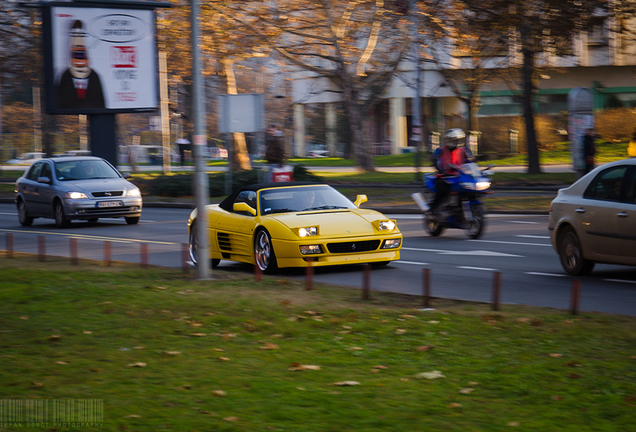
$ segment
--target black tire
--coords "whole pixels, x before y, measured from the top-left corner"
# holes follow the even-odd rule
[[[380,262],[376,262],[371,264],[373,268],[374,267],[379,268],[379,267],[383,267],[388,265],[390,261],[384,261]]]
[[[188,252],[190,259],[195,266],[199,265],[198,264],[198,226],[195,219],[192,224],[190,230],[188,248]],[[218,264],[220,263],[220,259],[212,259],[210,260],[212,268],[217,268]]]
[[[138,216],[136,217],[125,217],[126,223],[132,225],[138,224],[140,217]]]
[[[22,199],[19,199],[17,205],[18,209],[18,213],[19,223],[23,226],[31,226],[33,222],[34,218],[33,218],[29,216],[27,210],[26,205]]]
[[[53,212],[56,226],[59,228],[64,228],[69,226],[69,222],[66,218],[62,202],[59,199],[54,202],[53,207]]]
[[[87,219],[87,222],[92,225],[93,224],[95,224],[97,222],[98,218],[89,218],[91,219]]]
[[[473,221],[466,221],[466,226],[465,231],[468,236],[473,239],[476,239],[480,237],[485,227],[485,219],[484,215],[483,208],[480,204],[471,206],[471,210],[473,218]]]
[[[439,236],[444,230],[444,228],[437,218],[433,213],[429,212],[424,215],[424,227],[427,232],[432,236]]]
[[[566,273],[573,275],[586,275],[590,274],[594,267],[595,263],[584,258],[580,242],[577,235],[572,228],[568,227],[567,226],[559,237],[558,250],[561,264]]]
[[[272,244],[270,235],[265,229],[261,229],[256,233],[254,241],[255,264],[263,273],[270,274],[275,273],[278,268],[274,250]]]

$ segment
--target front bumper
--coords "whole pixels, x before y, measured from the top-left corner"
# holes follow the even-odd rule
[[[65,214],[68,219],[84,220],[88,219],[110,217],[140,217],[142,209],[142,198],[120,198],[122,199],[108,200],[80,199],[78,200],[65,200],[64,206]],[[122,204],[114,207],[98,207],[104,202],[119,202]]]

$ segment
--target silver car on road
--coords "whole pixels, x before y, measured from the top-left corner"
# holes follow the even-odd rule
[[[575,275],[589,274],[593,270],[595,263],[604,263],[630,265],[636,265],[636,158],[605,164],[595,169],[567,188],[559,190],[557,197],[552,201],[550,210],[549,229],[552,246],[559,256],[563,268],[568,274]]]
[[[70,156],[64,157],[44,158],[33,163],[16,182],[16,202],[20,225],[31,226],[35,217],[54,218],[57,227],[66,227],[71,220],[86,220],[93,223],[100,217],[124,217],[128,224],[138,224],[142,209],[142,200],[140,190],[126,179],[112,165],[102,158],[87,156]]]

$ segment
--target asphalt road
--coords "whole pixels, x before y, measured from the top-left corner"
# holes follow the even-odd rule
[[[568,309],[573,278],[564,274],[549,241],[547,227],[548,217],[544,215],[488,215],[486,233],[478,240],[469,240],[460,230],[449,230],[434,239],[424,232],[420,215],[388,215],[396,219],[404,235],[404,243],[401,260],[371,272],[371,289],[421,295],[423,286],[422,273],[425,268],[430,269],[432,296],[486,302],[491,301],[494,272],[501,273],[501,302],[533,305]],[[76,238],[81,258],[101,260],[104,256],[104,241],[111,241],[112,259],[140,263],[142,244],[147,245],[150,265],[177,267],[182,266],[182,247],[187,241],[186,221],[189,209],[145,208],[139,225],[126,225],[123,219],[101,219],[94,225],[75,221],[69,229],[57,229],[52,220],[36,219],[33,226],[26,228],[19,225],[15,208],[12,204],[0,204],[0,247],[6,249],[7,232],[13,234],[15,251],[30,253],[38,253],[38,236],[44,236],[47,255],[70,256],[70,238]],[[636,316],[636,267],[598,265],[593,274],[579,279],[581,284],[581,310],[606,312]],[[363,266],[315,268],[315,281],[355,287],[362,287]],[[251,266],[222,261],[219,267],[224,270],[248,274],[252,272]],[[279,277],[304,279],[304,269],[283,269]]]

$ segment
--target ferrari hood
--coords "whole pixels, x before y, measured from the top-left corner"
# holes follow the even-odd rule
[[[275,216],[275,219],[289,227],[291,229],[304,227],[319,226],[319,237],[358,236],[373,235],[375,232],[371,221],[388,219],[378,212],[366,213],[369,211],[353,210],[349,210],[345,211],[339,210],[337,211],[328,211],[286,214]]]

